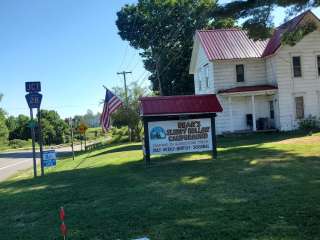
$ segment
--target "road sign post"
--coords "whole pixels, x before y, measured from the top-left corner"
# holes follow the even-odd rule
[[[35,143],[35,127],[33,126],[31,126],[31,132],[32,142],[33,158],[33,165],[34,177],[37,177],[37,165],[36,160]],[[30,108],[30,118],[32,122],[33,120],[33,110],[34,109]]]
[[[35,142],[35,127],[36,125],[33,116],[33,109],[37,109],[38,125],[38,134],[40,150],[41,170],[41,176],[45,175],[44,174],[43,157],[43,149],[42,136],[41,123],[41,119],[40,108],[42,100],[42,96],[39,92],[41,91],[41,83],[39,82],[26,82],[25,85],[25,90],[29,93],[25,96],[27,102],[30,109],[30,118],[31,120],[29,125],[31,129],[32,142],[33,158],[33,163],[34,177],[37,177],[37,165],[36,161]]]
[[[82,142],[84,139],[85,148],[86,150],[86,132],[88,128],[88,126],[86,124],[82,123],[81,122],[78,128],[79,134],[80,132],[81,144],[81,152],[82,150]]]
[[[44,172],[43,155],[43,137],[42,132],[41,117],[41,113],[40,108],[37,109],[38,125],[38,135],[40,150],[40,155],[41,171],[41,176],[44,176]]]

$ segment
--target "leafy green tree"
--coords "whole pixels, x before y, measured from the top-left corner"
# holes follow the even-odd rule
[[[217,27],[228,27],[233,26],[234,21],[229,19],[222,21],[213,19],[213,11],[217,6],[215,0],[140,0],[135,4],[125,5],[117,14],[118,17],[116,23],[119,30],[119,34],[123,40],[129,41],[130,45],[136,49],[142,50],[141,55],[144,62],[145,69],[151,73],[150,79],[154,91],[158,91],[162,95],[191,94],[194,92],[194,85],[193,80],[188,71],[189,67],[192,50],[194,33],[198,29]]]
[[[131,134],[131,140],[135,141],[139,141],[142,129],[142,125],[140,116],[139,103],[139,98],[148,94],[149,90],[145,88],[140,86],[136,83],[129,84],[128,93],[128,107],[126,106],[125,101],[125,93],[123,88],[113,88],[115,94],[123,99],[124,103],[117,111],[112,114],[112,125],[119,128],[124,126],[128,126],[130,130]]]
[[[283,7],[287,9],[287,15],[290,16],[295,15],[300,12],[304,10],[309,9],[320,6],[320,0],[273,0],[265,1],[249,0],[237,1],[233,1],[216,9],[213,14],[220,17],[220,18],[229,17],[237,19],[245,19],[243,27],[249,31],[250,36],[254,39],[264,39],[268,38],[271,34],[273,29],[273,19],[272,12],[275,7]]]
[[[9,139],[11,140],[16,139],[27,140],[31,138],[31,132],[29,127],[28,126],[28,125],[30,118],[27,116],[21,114],[17,117],[15,117],[11,116],[6,119],[6,124],[9,130]]]
[[[1,107],[0,109],[0,144],[2,145],[6,143],[7,143],[9,134],[8,128],[7,127],[5,121],[6,118],[5,117],[6,113],[5,112]],[[1,102],[3,95],[4,94],[0,94],[0,102]]]
[[[60,144],[65,142],[67,134],[68,136],[69,134],[69,127],[67,123],[64,120],[60,118],[59,114],[55,111],[51,110],[41,110],[41,121],[43,137],[44,143],[48,145],[55,144]]]

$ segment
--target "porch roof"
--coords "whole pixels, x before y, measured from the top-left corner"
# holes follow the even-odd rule
[[[268,91],[273,90],[273,91],[278,89],[278,87],[271,85],[257,85],[255,86],[246,86],[230,88],[230,89],[221,90],[217,93],[222,94],[230,94],[255,92]]]

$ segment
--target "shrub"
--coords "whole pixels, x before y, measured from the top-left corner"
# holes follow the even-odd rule
[[[9,146],[16,149],[17,148],[21,148],[26,146],[27,144],[28,146],[28,141],[19,139],[14,139],[9,141]]]
[[[319,130],[320,128],[320,119],[317,119],[317,117],[310,115],[308,117],[300,121],[299,122],[299,128],[302,130],[308,131],[312,131]]]
[[[128,132],[128,127],[124,127],[120,128],[112,128],[111,131],[112,140],[110,141],[113,143],[124,143],[129,141]]]

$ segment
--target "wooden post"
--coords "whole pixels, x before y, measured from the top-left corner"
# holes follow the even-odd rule
[[[150,152],[149,139],[148,126],[148,122],[144,117],[143,121],[144,127],[144,151],[145,149],[144,156],[145,162],[148,167],[150,164]]]
[[[213,159],[217,159],[217,141],[216,136],[215,121],[216,114],[213,114],[211,118],[211,125],[212,133],[211,131],[212,137],[212,144],[213,148],[212,151]]]

